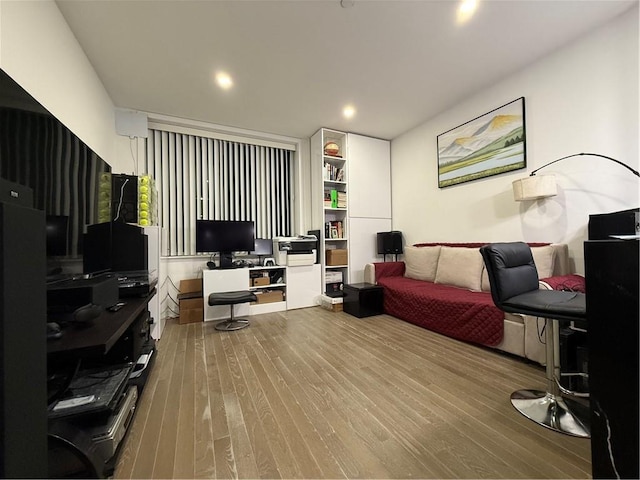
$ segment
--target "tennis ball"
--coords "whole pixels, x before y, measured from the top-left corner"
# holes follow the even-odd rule
[[[148,210],[148,204],[145,202],[140,202],[139,205],[140,210]]]
[[[139,187],[139,191],[142,195],[142,193],[147,193],[148,191],[148,187],[143,185]]]
[[[149,199],[148,198],[147,194],[143,193],[141,193],[140,196],[140,201],[145,202]]]

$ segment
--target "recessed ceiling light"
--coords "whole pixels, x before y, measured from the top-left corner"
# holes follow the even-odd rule
[[[477,8],[478,4],[478,0],[461,0],[460,4],[457,11],[457,23],[460,25],[466,23],[474,14]]]
[[[220,87],[221,88],[225,90],[230,89],[233,85],[233,81],[230,75],[224,72],[218,72],[216,75],[216,81]]]
[[[348,119],[353,117],[355,115],[356,111],[354,107],[350,105],[346,106],[345,106],[343,110],[343,116]]]

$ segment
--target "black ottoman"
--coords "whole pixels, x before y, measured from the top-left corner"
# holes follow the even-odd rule
[[[256,295],[250,291],[233,291],[229,292],[221,292],[209,294],[208,303],[210,306],[223,305],[230,305],[230,318],[222,321],[215,325],[215,330],[228,331],[232,331],[241,329],[249,326],[249,321],[246,319],[239,319],[234,317],[234,305],[242,303],[253,302],[257,300]]]
[[[358,283],[354,284],[343,285],[343,310],[348,313],[359,318],[382,314],[384,313],[383,306],[383,287],[378,285],[367,283]]]

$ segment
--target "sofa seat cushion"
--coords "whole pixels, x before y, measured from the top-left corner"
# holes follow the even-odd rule
[[[378,284],[384,287],[384,307],[385,313],[436,332],[458,339],[488,346],[495,346],[503,340],[504,313],[495,306],[488,292],[473,292],[460,288],[397,276],[381,277]]]

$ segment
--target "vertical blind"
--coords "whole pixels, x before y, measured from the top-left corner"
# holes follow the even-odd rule
[[[292,152],[285,149],[248,144],[193,135],[151,129],[145,145],[145,168],[147,173],[155,178],[158,194],[158,218],[167,232],[166,238],[169,244],[163,247],[171,256],[195,254],[195,219],[222,220],[251,220],[255,222],[256,238],[271,238],[275,236],[290,236],[292,228]]]

